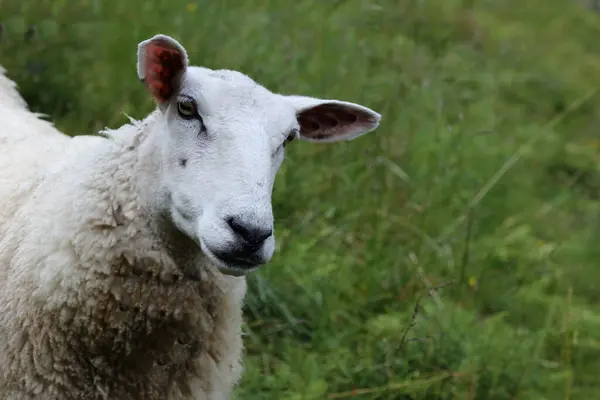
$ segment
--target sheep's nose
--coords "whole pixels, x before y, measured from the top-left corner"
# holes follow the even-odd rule
[[[242,219],[241,217],[229,217],[226,221],[231,229],[241,240],[245,252],[251,253],[259,249],[266,239],[268,239],[273,233],[272,228],[266,228],[250,221]]]

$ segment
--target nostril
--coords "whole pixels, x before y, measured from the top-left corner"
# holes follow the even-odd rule
[[[248,223],[242,222],[240,218],[230,217],[226,221],[232,230],[242,238],[249,245],[253,247],[257,247],[268,238],[272,235],[272,229],[266,229],[252,225]]]
[[[240,224],[237,219],[233,217],[229,217],[227,220],[228,225],[230,226],[233,231],[243,236],[247,235],[247,231],[244,225]]]

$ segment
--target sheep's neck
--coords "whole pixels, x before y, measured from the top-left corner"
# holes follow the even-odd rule
[[[136,251],[148,245],[147,237],[140,238],[140,243],[130,242],[131,254],[125,253],[113,262],[111,275],[98,271],[95,282],[110,282],[110,290],[106,291],[104,284],[100,284],[86,292],[94,300],[81,306],[75,313],[83,316],[74,330],[82,347],[81,354],[92,356],[97,364],[93,370],[96,375],[125,382],[127,375],[140,373],[155,377],[158,382],[167,376],[165,371],[175,372],[201,353],[208,354],[217,362],[221,355],[211,345],[221,333],[217,328],[222,323],[216,310],[223,309],[224,296],[213,268],[203,265],[205,259],[197,245],[179,231],[165,215],[167,197],[161,183],[161,164],[160,149],[156,144],[155,127],[147,125],[147,135],[138,147],[136,167],[130,173],[137,187],[139,198],[147,209],[147,218],[152,218],[149,224],[152,246],[142,253]],[[132,220],[123,223],[140,223]]]

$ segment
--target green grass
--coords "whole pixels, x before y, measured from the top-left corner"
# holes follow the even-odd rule
[[[277,181],[274,199],[279,250],[271,265],[253,275],[247,300],[246,373],[237,393],[239,399],[589,399],[600,398],[600,235],[600,39],[600,17],[566,0],[495,1],[489,0],[310,0],[180,1],[4,0],[1,4],[3,25],[0,58],[34,109],[50,114],[60,129],[72,134],[91,133],[105,126],[115,127],[127,121],[123,112],[140,119],[152,110],[152,101],[135,76],[136,43],[160,31],[174,36],[188,48],[193,64],[241,70],[274,91],[343,99],[364,104],[384,114],[381,127],[374,133],[349,143],[317,146],[299,142],[291,147]],[[32,23],[37,27],[33,40],[22,39]]]

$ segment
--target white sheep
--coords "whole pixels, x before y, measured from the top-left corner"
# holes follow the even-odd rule
[[[47,400],[123,400],[228,399],[242,374],[242,306],[247,284],[244,275],[271,260],[274,250],[271,195],[275,176],[284,158],[284,146],[295,138],[316,142],[347,141],[378,127],[380,114],[354,103],[272,93],[240,72],[189,66],[186,51],[176,40],[164,35],[156,35],[138,45],[137,73],[158,104],[149,116],[98,136],[67,137],[29,111],[10,80],[0,72],[0,316],[0,398],[4,400],[42,399]]]

